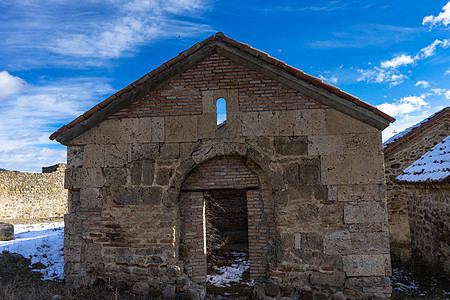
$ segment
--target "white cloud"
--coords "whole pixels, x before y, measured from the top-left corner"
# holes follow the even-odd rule
[[[331,77],[327,77],[320,75],[319,74],[319,78],[324,81],[332,84],[337,84],[338,80],[338,77],[334,75],[330,76]]]
[[[445,71],[445,75],[449,75],[450,73],[450,68]]]
[[[0,168],[28,171],[38,171],[43,166],[65,161],[64,147],[48,139],[50,134],[79,115],[104,98],[108,94],[114,91],[104,78],[78,78],[76,79],[62,79],[45,86],[28,85],[26,90],[19,94],[12,96],[9,101],[0,106],[0,113],[2,117],[0,124]]]
[[[414,85],[416,86],[420,86],[424,88],[430,87],[429,86],[429,82],[422,80],[420,81],[419,81]]]
[[[424,17],[422,24],[425,25],[429,24],[431,26],[437,26],[442,24],[442,25],[446,26],[450,24],[450,2],[448,2],[443,8],[443,12],[439,13],[440,14],[436,17],[432,15]]]
[[[5,100],[12,95],[20,93],[24,88],[26,86],[26,82],[22,79],[18,77],[14,76],[10,74],[6,71],[1,71],[0,74],[0,101]]]
[[[445,93],[445,95],[446,99],[450,99],[450,90],[447,90]]]
[[[395,57],[390,60],[382,61],[379,67],[374,67],[368,70],[358,69],[361,74],[357,81],[362,81],[378,83],[389,83],[390,86],[394,86],[403,83],[404,79],[408,78],[407,76],[401,73],[398,69],[401,66],[405,66],[410,65],[415,63],[419,60],[427,58],[434,55],[436,51],[437,46],[440,46],[445,49],[450,46],[450,42],[449,38],[444,40],[435,40],[433,43],[426,47],[421,49],[413,58],[409,55],[402,54]]]
[[[445,93],[446,90],[441,88],[437,88],[435,89],[431,89],[432,92],[438,95],[443,95],[441,94]]]
[[[414,60],[410,57],[412,56],[402,54],[398,56],[393,58],[393,59],[381,62],[381,67],[384,68],[396,68],[403,65],[406,65],[414,63]]]
[[[444,49],[450,46],[450,40],[448,39],[444,39],[446,40],[435,40],[433,43],[426,47],[420,50],[420,52],[416,55],[414,59],[416,60],[421,59],[423,59],[434,55],[436,50],[436,47],[440,45],[443,49]]]
[[[73,69],[82,69],[88,66],[100,66],[106,64],[109,59],[132,56],[143,45],[147,46],[163,39],[180,39],[186,47],[191,45],[191,38],[205,37],[205,34],[214,32],[211,27],[202,16],[203,12],[209,8],[210,4],[205,0],[129,0],[125,1],[109,0],[67,1],[53,0],[44,2],[43,1],[12,1],[2,7],[5,18],[0,18],[0,28],[7,28],[0,31],[0,42],[5,60],[17,70],[27,70],[31,68],[55,66]]]
[[[400,100],[393,103],[384,103],[376,107],[391,116],[396,116],[401,115],[408,114],[423,108],[429,104],[425,100],[425,94],[420,96],[410,96],[401,98]]]
[[[407,77],[394,69],[388,69],[388,70],[377,67],[373,67],[375,68],[371,70],[367,70],[357,69],[362,74],[357,80],[358,82],[363,81],[374,83],[388,83],[391,87],[402,83]]]
[[[122,14],[114,16],[108,20],[102,22],[103,26],[99,26],[98,23],[89,28],[73,32],[67,32],[57,38],[54,44],[50,46],[50,50],[60,54],[85,57],[114,58],[119,57],[128,51],[132,51],[137,46],[159,38],[171,36],[189,36],[196,35],[202,32],[210,31],[209,26],[190,22],[177,20],[176,16],[191,14],[203,8],[203,0],[172,0],[168,1],[158,0],[134,0],[134,1],[118,5],[117,10]]]

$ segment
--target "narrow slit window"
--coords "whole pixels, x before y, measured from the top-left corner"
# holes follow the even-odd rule
[[[216,103],[217,115],[217,123],[218,129],[226,124],[227,115],[226,117],[226,100],[223,98],[219,98]]]

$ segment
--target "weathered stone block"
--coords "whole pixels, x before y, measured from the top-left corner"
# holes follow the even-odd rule
[[[67,149],[67,168],[76,168],[83,167],[84,157],[84,146],[69,146]]]
[[[328,204],[324,205],[321,207],[319,212],[320,216],[320,220],[325,224],[343,224],[343,205],[340,203],[334,203],[332,204]]]
[[[142,181],[142,166],[143,162],[141,161],[134,161],[128,165],[129,172],[130,177],[131,185],[135,186],[137,185],[141,185]]]
[[[104,166],[107,167],[124,167],[126,164],[128,160],[128,144],[111,144],[109,145],[105,145],[104,149]]]
[[[242,114],[242,135],[246,137],[272,136],[276,136],[279,135],[279,115],[277,112],[265,111],[259,112],[247,112]]]
[[[103,174],[101,168],[87,168],[83,167],[83,168],[70,169],[66,169],[65,174],[65,183],[64,187],[67,189],[78,189],[88,187],[101,187],[104,185],[104,181]]]
[[[258,122],[261,129],[262,127],[262,136],[275,136],[279,135],[279,115],[277,112],[267,111],[261,111],[260,113],[259,111]]]
[[[306,155],[308,151],[308,145],[306,137],[275,137],[274,139],[274,143],[275,151],[280,154],[283,155]]]
[[[84,162],[83,166],[86,168],[96,168],[103,167],[104,165],[104,150],[105,146],[104,145],[94,144],[87,144],[84,148]]]
[[[242,135],[246,137],[255,137],[262,136],[263,130],[263,129],[259,121],[259,113],[257,112],[247,112],[244,114],[242,114]]]
[[[131,162],[137,160],[153,160],[159,157],[159,144],[157,143],[132,143],[134,144],[130,144],[129,149],[128,161]]]
[[[311,125],[313,122],[312,115],[312,111],[315,111],[313,110],[294,110],[293,113],[293,134],[296,136],[304,136],[311,135],[313,132],[313,126]]]
[[[385,206],[383,202],[378,202],[373,201],[369,202],[365,202],[357,204],[353,203],[346,203],[344,206],[344,220],[346,224],[359,223],[387,223],[387,212]]]
[[[344,144],[343,139],[341,135],[319,135],[313,136],[308,137],[308,155],[340,155],[344,154],[343,145]]]
[[[83,207],[90,207],[95,208],[102,207],[102,194],[99,188],[83,188],[81,189],[80,190],[80,205]]]
[[[197,117],[197,129],[198,137],[199,139],[210,138],[214,137],[216,133],[217,129],[217,116],[216,112],[213,112],[209,113],[205,113]]]
[[[355,203],[370,202],[375,201],[382,202],[384,206],[385,198],[385,187],[380,184],[362,184],[358,185],[336,185],[328,186],[328,199],[334,201],[343,201]]]
[[[214,91],[210,90],[206,91],[202,91],[202,102],[203,112],[204,114],[211,113],[216,113],[216,107],[213,95]]]
[[[327,135],[328,133],[326,129],[326,111],[329,109],[312,109],[311,112],[312,135]]]
[[[381,132],[375,132],[373,133],[366,133],[350,134],[346,134],[341,137],[343,140],[343,149],[344,153],[348,154],[363,155],[367,155],[382,154],[382,147]]]
[[[165,142],[192,142],[197,141],[197,116],[174,116],[172,117],[165,117],[165,124],[164,128],[165,134]]]
[[[241,118],[242,113],[238,112],[230,112],[227,116],[227,123],[224,129],[225,129],[224,133],[223,138],[238,138],[242,137],[242,116]],[[218,135],[215,137],[219,139],[221,130],[217,130]]]
[[[170,174],[170,168],[164,167],[158,167],[156,171],[155,179],[155,183],[158,185],[165,186],[169,184]]]
[[[347,256],[343,256],[343,262],[344,272],[349,276],[389,276],[391,267],[390,264],[390,255],[349,255]]]
[[[160,205],[162,202],[162,188],[160,187],[149,187],[147,188],[143,188],[142,200],[144,204],[147,204],[152,206],[156,205]]]
[[[347,230],[341,230],[328,232],[324,235],[324,254],[336,255],[341,254],[341,255],[366,254],[389,254],[389,237],[387,232],[356,233],[351,233]]]
[[[335,272],[324,273],[318,272],[313,272],[310,277],[310,281],[311,285],[320,285],[324,286],[341,287],[344,285],[345,281],[345,273],[337,271],[333,271]]]
[[[152,117],[152,136],[151,141],[154,142],[164,142],[165,132],[165,118],[163,117]]]
[[[323,156],[322,158],[321,171],[323,184],[329,185],[336,184],[384,184],[384,170],[383,157],[380,155],[367,156],[363,155],[346,155],[344,156]],[[372,166],[369,169],[368,166]]]
[[[225,99],[227,104],[226,106],[227,112],[228,113],[234,112],[238,112],[239,110],[239,96],[238,89],[226,89],[227,93],[227,95]]]
[[[137,124],[138,128],[137,132],[136,141],[142,143],[148,143],[153,141],[153,128],[154,118],[149,117],[145,117],[143,118],[139,118]]]
[[[179,158],[180,154],[180,148],[179,143],[165,143],[161,145],[160,150],[160,159],[174,159]]]
[[[326,109],[326,128],[328,134],[334,134],[357,133],[373,133],[378,132],[376,128],[369,125],[346,115],[334,109]]]
[[[319,159],[305,159],[298,162],[292,163],[285,167],[285,171],[284,178],[285,176],[285,181],[291,184],[295,187],[302,187],[300,185],[316,185],[320,184],[320,174]]]
[[[141,193],[141,189],[136,187],[112,186],[105,188],[106,195],[104,195],[108,203],[113,203],[119,205],[137,205],[142,204]]]
[[[155,162],[151,160],[146,160],[142,162],[142,184],[145,185],[152,185],[154,180],[155,168]]]
[[[128,170],[127,168],[104,168],[103,171],[105,178],[105,186],[124,186],[127,184]]]

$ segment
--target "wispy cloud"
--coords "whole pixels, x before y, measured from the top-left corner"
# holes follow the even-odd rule
[[[324,81],[332,84],[337,84],[338,80],[338,77],[334,75],[332,75],[328,77],[322,76],[324,75],[319,75],[319,78]]]
[[[193,37],[212,31],[211,27],[203,22],[198,16],[206,9],[207,5],[204,0],[144,0],[122,1],[111,0],[99,1],[80,1],[75,5],[69,1],[53,1],[44,2],[30,1],[24,2],[13,2],[4,8],[4,13],[12,16],[6,19],[0,18],[0,28],[8,28],[0,33],[0,45],[10,52],[3,54],[12,56],[20,49],[22,54],[21,60],[28,61],[27,53],[35,57],[41,55],[47,58],[38,61],[42,64],[54,64],[60,66],[64,64],[74,64],[97,65],[106,60],[130,55],[138,50],[139,46],[151,43],[156,40],[163,38]],[[18,57],[11,57],[12,60],[16,59],[20,61]],[[28,66],[22,63],[23,69]],[[36,60],[28,59],[36,64]]]
[[[333,32],[333,38],[325,40],[319,40],[307,43],[308,47],[320,49],[339,48],[355,48],[376,47],[374,46],[382,47],[407,40],[413,38],[415,33],[421,30],[420,28],[405,27],[379,24],[360,24],[354,26],[346,31]]]
[[[414,85],[417,86],[421,86],[423,88],[428,88],[430,86],[429,83],[429,82],[422,80],[420,81],[419,81]]]
[[[432,27],[442,25],[446,26],[450,24],[450,2],[449,2],[442,8],[443,12],[440,12],[438,16],[434,16],[432,15],[424,17],[422,24],[425,25],[429,25]]]
[[[437,88],[435,89],[431,89],[432,92],[437,95],[444,95],[446,99],[450,99],[450,89]]]
[[[428,58],[429,57],[435,55],[436,49],[437,46],[441,46],[444,49],[449,47],[450,45],[450,40],[448,39],[444,39],[446,40],[435,40],[433,43],[426,47],[421,49],[414,59],[416,60]]]
[[[389,83],[390,86],[395,86],[402,83],[402,81],[408,77],[402,74],[401,74],[395,69],[386,69],[378,67],[374,67],[373,69],[363,70],[365,69],[357,69],[360,73],[360,77],[356,80],[359,82],[363,81],[371,83]]]
[[[397,116],[411,113],[421,109],[429,104],[425,101],[426,95],[422,95],[420,96],[412,96],[404,97],[399,100],[392,103],[384,103],[376,107],[389,115],[393,116]]]
[[[16,94],[20,92],[25,88],[26,82],[22,79],[18,77],[14,76],[10,74],[6,71],[1,71],[0,74],[0,101],[5,100],[12,95]]]

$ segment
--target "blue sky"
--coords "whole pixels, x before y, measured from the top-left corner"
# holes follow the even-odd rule
[[[47,138],[50,134],[94,105],[194,44],[219,31],[234,39],[248,44],[342,89],[379,108],[398,120],[383,132],[384,139],[414,124],[450,103],[450,1],[413,0],[371,1],[364,0],[324,1],[178,0],[137,0],[131,1],[109,0],[50,0],[46,1],[28,0],[0,1],[0,110],[2,117],[0,124],[0,168],[14,170],[40,172],[40,167],[66,161],[66,148]]]

